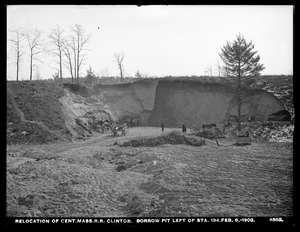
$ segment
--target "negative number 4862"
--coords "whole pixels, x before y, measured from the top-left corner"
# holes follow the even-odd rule
[[[282,218],[280,217],[278,218],[270,218],[270,221],[273,222],[284,222]]]

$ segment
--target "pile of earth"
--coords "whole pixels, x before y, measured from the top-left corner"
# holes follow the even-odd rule
[[[145,147],[153,147],[165,144],[173,144],[171,145],[178,144],[184,144],[194,146],[200,146],[205,145],[205,140],[187,136],[180,134],[182,133],[177,131],[173,131],[165,135],[153,138],[143,138],[135,139],[128,141],[127,141],[120,145],[125,147],[129,146],[136,147],[144,146]]]
[[[214,128],[206,129],[202,129],[196,132],[195,135],[200,137],[213,140],[214,139],[220,139],[225,138],[225,136],[223,132],[218,128],[216,127],[212,127]]]

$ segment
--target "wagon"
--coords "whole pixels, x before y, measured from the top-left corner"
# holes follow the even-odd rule
[[[121,125],[123,126],[114,126],[112,127],[112,131],[115,138],[117,136],[119,131],[121,132],[121,134],[125,136],[126,135],[126,131],[127,127],[126,125]]]
[[[249,136],[250,137],[245,137],[237,136],[236,141],[236,145],[247,145],[251,144],[251,137]]]
[[[236,143],[236,145],[247,145],[251,144],[251,138],[249,132],[237,132]]]
[[[202,127],[194,127],[190,128],[191,133],[197,136],[204,137],[210,139],[220,138],[224,138],[225,136],[224,132],[223,132],[214,124],[203,124]]]
[[[101,133],[103,133],[103,134],[107,132],[112,131],[112,127],[111,124],[110,124],[107,122],[106,122],[100,127],[101,129]]]

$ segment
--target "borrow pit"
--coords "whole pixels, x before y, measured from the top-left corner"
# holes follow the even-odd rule
[[[8,138],[9,143],[40,143],[58,140],[72,140],[89,138],[94,133],[101,133],[100,122],[105,121],[115,122],[118,124],[125,123],[129,126],[146,126],[159,127],[163,122],[166,128],[180,128],[184,124],[189,128],[198,128],[203,124],[212,123],[221,124],[227,121],[235,121],[237,112],[234,88],[220,83],[210,83],[188,80],[153,79],[113,85],[95,85],[90,88],[80,85],[68,83],[61,85],[53,83],[34,82],[18,83],[9,83],[7,92]],[[267,91],[259,89],[245,89],[242,108],[242,122],[254,117],[256,121],[267,121],[271,115],[285,111],[283,103],[275,96]]]
[[[214,123],[219,124],[229,120],[235,120],[237,112],[235,92],[232,87],[223,85],[218,83],[205,83],[193,81],[167,80],[145,80],[131,83],[112,85],[97,85],[90,89],[86,88],[74,91],[71,87],[64,88],[66,94],[60,99],[65,122],[67,127],[74,136],[95,131],[100,120],[105,121],[105,120],[114,121],[121,124],[125,122],[129,125],[134,126],[160,126],[163,121],[165,127],[176,128],[180,127],[184,124],[189,128],[194,127],[198,127],[203,124],[210,123]],[[278,98],[264,90],[256,89],[246,89],[241,112],[243,122],[252,117],[259,121],[266,121],[270,115],[279,111],[284,110],[284,106]]]

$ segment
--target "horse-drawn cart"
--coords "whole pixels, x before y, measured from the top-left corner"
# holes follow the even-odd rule
[[[112,131],[115,138],[118,134],[118,132],[121,132],[121,135],[125,136],[126,135],[127,125],[125,124],[121,125],[113,125],[112,127]]]
[[[251,144],[251,138],[249,133],[247,130],[246,132],[238,131],[237,134],[236,141],[236,145],[247,145]]]

